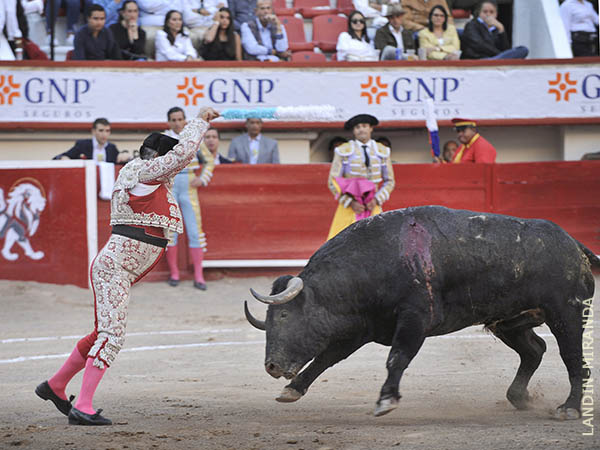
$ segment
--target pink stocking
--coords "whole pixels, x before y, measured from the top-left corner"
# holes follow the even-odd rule
[[[94,414],[95,412],[92,406],[94,393],[102,378],[107,368],[100,369],[93,365],[94,358],[88,358],[85,365],[85,372],[84,372],[81,390],[74,407],[79,410],[87,414]]]
[[[61,399],[66,400],[67,398],[65,393],[65,389],[70,380],[80,371],[85,367],[86,361],[85,359],[81,354],[76,346],[68,358],[54,376],[49,379],[48,383],[53,392]]]
[[[180,276],[178,266],[177,256],[178,256],[177,246],[167,246],[166,257],[168,265],[170,272],[170,279],[175,280],[179,280]]]
[[[204,253],[202,248],[190,248],[190,253],[192,258],[194,269],[194,281],[201,283],[205,283],[203,275],[203,269],[202,265],[203,257],[203,253]]]

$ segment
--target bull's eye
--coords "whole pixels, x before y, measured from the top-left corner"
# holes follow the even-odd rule
[[[280,315],[280,316],[282,319],[287,318],[288,313],[286,312],[288,311],[282,311]]]

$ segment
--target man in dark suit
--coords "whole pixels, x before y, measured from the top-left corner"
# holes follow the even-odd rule
[[[403,27],[403,23],[405,12],[399,4],[388,7],[387,17],[388,23],[377,30],[374,41],[376,49],[381,51],[380,60],[394,60],[403,59],[403,53],[410,49],[415,50],[415,41],[413,37],[413,32]]]
[[[246,123],[247,133],[237,137],[232,140],[228,152],[228,157],[236,162],[251,164],[278,164],[280,161],[277,141],[266,137],[261,134],[262,126],[262,120],[258,118],[247,118]]]
[[[104,118],[99,118],[94,121],[91,131],[93,138],[87,139],[77,140],[74,146],[68,151],[54,157],[53,159],[85,159],[97,161],[104,161],[114,163],[126,163],[129,158],[125,153],[120,154],[116,146],[108,141],[111,131],[110,122]]]
[[[498,13],[496,3],[492,1],[483,1],[479,7],[478,16],[466,24],[461,40],[462,54],[462,59],[524,59],[528,54],[528,48],[524,46],[519,46],[514,48],[510,48],[508,37],[503,24],[496,19]]]

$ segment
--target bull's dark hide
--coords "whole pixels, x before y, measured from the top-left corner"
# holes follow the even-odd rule
[[[392,211],[357,222],[323,245],[313,256],[294,282],[296,287],[289,297],[289,276],[281,277],[274,282],[271,295],[284,292],[284,304],[279,297],[262,298],[266,303],[275,298],[277,303],[269,306],[265,323],[247,315],[255,326],[266,329],[266,370],[275,377],[282,375],[292,380],[277,400],[294,401],[301,397],[319,374],[367,343],[375,342],[392,347],[387,361],[388,377],[381,390],[375,414],[386,414],[398,405],[400,377],[427,337],[445,334],[476,324],[484,325],[521,356],[521,366],[507,393],[509,399],[517,408],[525,408],[528,402],[527,383],[540,362],[547,345],[531,328],[546,322],[557,340],[571,381],[571,392],[565,403],[558,408],[558,414],[568,418],[579,417],[582,379],[586,372],[582,367],[582,312],[593,296],[594,282],[590,266],[600,262],[590,251],[555,224],[545,220],[526,219],[433,206],[425,206]],[[311,365],[299,372],[312,359]]]

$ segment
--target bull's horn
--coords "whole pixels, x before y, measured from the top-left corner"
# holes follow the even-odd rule
[[[265,326],[265,322],[259,320],[254,317],[253,317],[248,308],[247,303],[245,300],[244,305],[244,310],[246,318],[251,325],[258,329],[262,331],[265,331],[266,327]]]
[[[292,277],[288,282],[286,289],[282,292],[278,294],[272,295],[263,295],[259,294],[251,288],[250,290],[253,296],[258,300],[266,304],[274,305],[283,304],[289,302],[299,294],[303,288],[303,280],[298,277]]]

